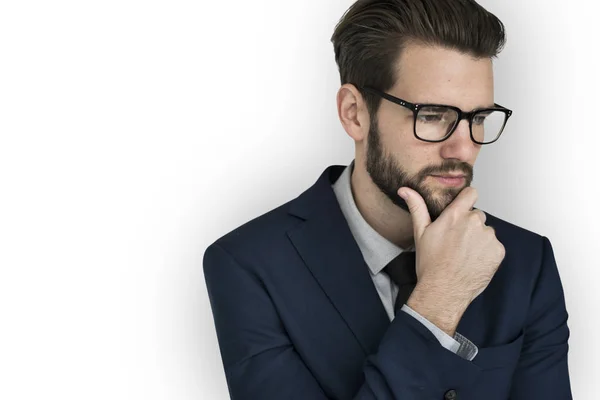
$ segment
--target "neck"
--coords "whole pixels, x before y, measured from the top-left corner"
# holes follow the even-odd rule
[[[357,157],[355,163],[351,178],[351,185],[353,198],[359,211],[367,223],[377,232],[391,242],[402,248],[408,248],[414,244],[414,234],[412,221],[410,213],[397,206],[374,184],[366,170],[366,166],[365,161]]]

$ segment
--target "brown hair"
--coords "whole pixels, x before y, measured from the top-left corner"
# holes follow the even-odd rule
[[[459,51],[477,58],[489,57],[494,58],[503,48],[506,40],[504,26],[500,20],[473,0],[357,0],[346,12],[337,24],[331,40],[334,46],[335,58],[340,74],[341,84],[351,83],[358,87],[369,86],[385,91],[392,87],[396,80],[394,69],[402,50],[409,41],[429,45],[435,45]],[[380,98],[369,93],[361,91],[372,116],[379,107]]]

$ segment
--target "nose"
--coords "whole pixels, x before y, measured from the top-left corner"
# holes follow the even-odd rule
[[[468,119],[464,118],[458,123],[458,124],[451,136],[448,140],[451,140],[455,136],[470,140],[470,130],[469,123]]]
[[[470,135],[469,121],[466,119],[462,119],[459,123],[455,130],[450,137],[441,143],[441,156],[444,158],[453,158],[469,162],[473,157],[473,152],[477,152],[480,146],[472,141]]]

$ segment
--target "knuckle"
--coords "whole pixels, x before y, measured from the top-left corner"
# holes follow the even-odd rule
[[[480,210],[474,210],[472,213],[472,217],[478,224],[483,225],[485,224],[486,218],[485,214]]]
[[[485,224],[486,220],[487,220],[487,216],[486,216],[485,212],[481,211],[482,210],[477,210],[480,216],[483,223]]]
[[[501,243],[499,241],[499,252],[502,257],[503,258],[504,258],[506,254],[506,250],[505,246]]]
[[[410,205],[409,206],[409,210],[411,213],[412,214],[416,213],[420,208],[421,207],[417,204],[412,204]]]
[[[469,221],[470,223],[478,226],[482,224],[481,218],[478,212],[472,212],[468,215]]]

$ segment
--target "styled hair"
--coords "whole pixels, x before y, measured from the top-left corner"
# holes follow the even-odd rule
[[[395,75],[395,64],[400,58],[401,53],[408,43],[438,46],[468,54],[476,58],[494,58],[500,53],[506,41],[504,25],[498,18],[473,0],[357,0],[344,14],[336,26],[331,40],[334,46],[335,58],[340,74],[341,84],[351,83],[358,87],[367,104],[370,115],[375,115],[381,101],[380,97],[361,90],[361,86],[370,86],[385,91],[393,87],[397,79]]]

